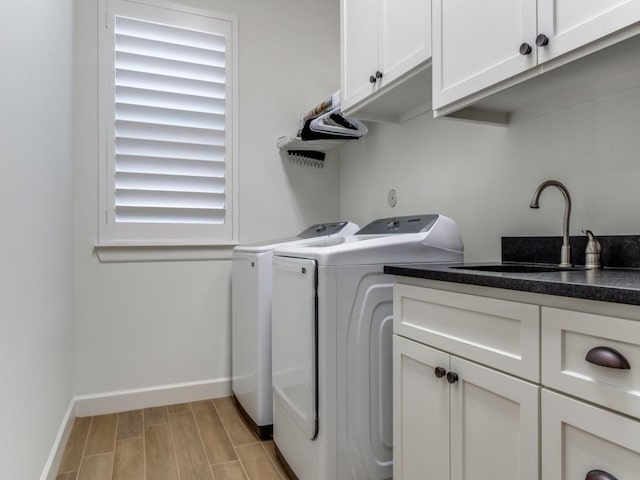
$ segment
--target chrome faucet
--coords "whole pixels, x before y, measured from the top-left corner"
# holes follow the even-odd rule
[[[550,186],[556,186],[562,193],[565,200],[565,206],[563,228],[563,243],[561,249],[561,261],[559,265],[561,267],[571,267],[571,260],[569,238],[569,229],[571,209],[571,198],[567,189],[563,184],[555,180],[547,180],[539,185],[534,193],[530,208],[539,209],[539,198],[543,190]]]

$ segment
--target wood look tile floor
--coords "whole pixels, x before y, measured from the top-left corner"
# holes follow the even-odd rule
[[[165,406],[98,416],[76,418],[64,453],[56,480],[290,480],[277,459],[272,441],[260,441],[246,425],[230,398],[222,398],[197,402]]]

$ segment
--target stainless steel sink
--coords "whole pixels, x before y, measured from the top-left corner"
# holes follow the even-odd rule
[[[534,273],[557,272],[583,270],[585,268],[575,267],[562,267],[554,265],[513,264],[489,264],[487,265],[478,265],[460,266],[450,267],[453,269],[467,270],[504,273]]]

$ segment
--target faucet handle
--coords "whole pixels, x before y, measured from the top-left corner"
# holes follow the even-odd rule
[[[585,251],[585,268],[590,269],[594,269],[601,268],[601,254],[602,248],[600,243],[591,230],[584,230],[582,231],[588,238],[587,245]]]

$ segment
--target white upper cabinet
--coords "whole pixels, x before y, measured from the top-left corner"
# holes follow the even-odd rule
[[[493,0],[489,2],[481,2],[469,0],[434,0],[433,45],[434,49],[433,68],[433,108],[438,108],[513,76],[536,65],[537,55],[534,47],[528,55],[520,55],[520,48],[523,43],[534,45],[536,34],[536,0]]]
[[[375,75],[376,71],[381,69],[378,50],[379,46],[379,2],[375,0],[343,0],[341,5],[342,37],[342,97],[341,101],[344,110],[374,92],[377,86]],[[370,76],[374,76],[374,82],[370,81]]]
[[[379,81],[380,88],[391,83],[415,67],[431,58],[431,0],[380,0],[381,11],[380,22],[381,27],[380,44],[380,60],[383,76]]]
[[[538,30],[541,35],[545,35],[548,39],[548,44],[538,50],[540,63],[551,59],[625,28],[626,27],[640,21],[640,1],[634,0],[539,0],[538,5]],[[541,37],[539,44],[543,41]]]
[[[478,101],[514,85],[618,42],[639,33],[637,25],[640,21],[640,0],[493,0],[486,2],[467,0],[433,0],[433,108],[437,116],[450,113],[472,104],[482,107]],[[534,103],[531,87],[525,94],[512,95],[510,100],[521,98],[523,102]],[[485,102],[484,108],[501,110],[499,101],[493,104]],[[581,67],[583,77],[586,70]],[[543,92],[539,98],[547,96]]]
[[[341,0],[342,66],[342,108],[349,115],[366,114],[360,118],[394,121],[408,108],[430,99],[429,75],[424,75],[419,90],[420,99],[415,98],[415,93],[419,89],[412,86],[403,89],[400,85],[411,78],[416,70],[430,66],[431,52],[431,0]],[[390,101],[384,97],[397,87],[402,97]]]

